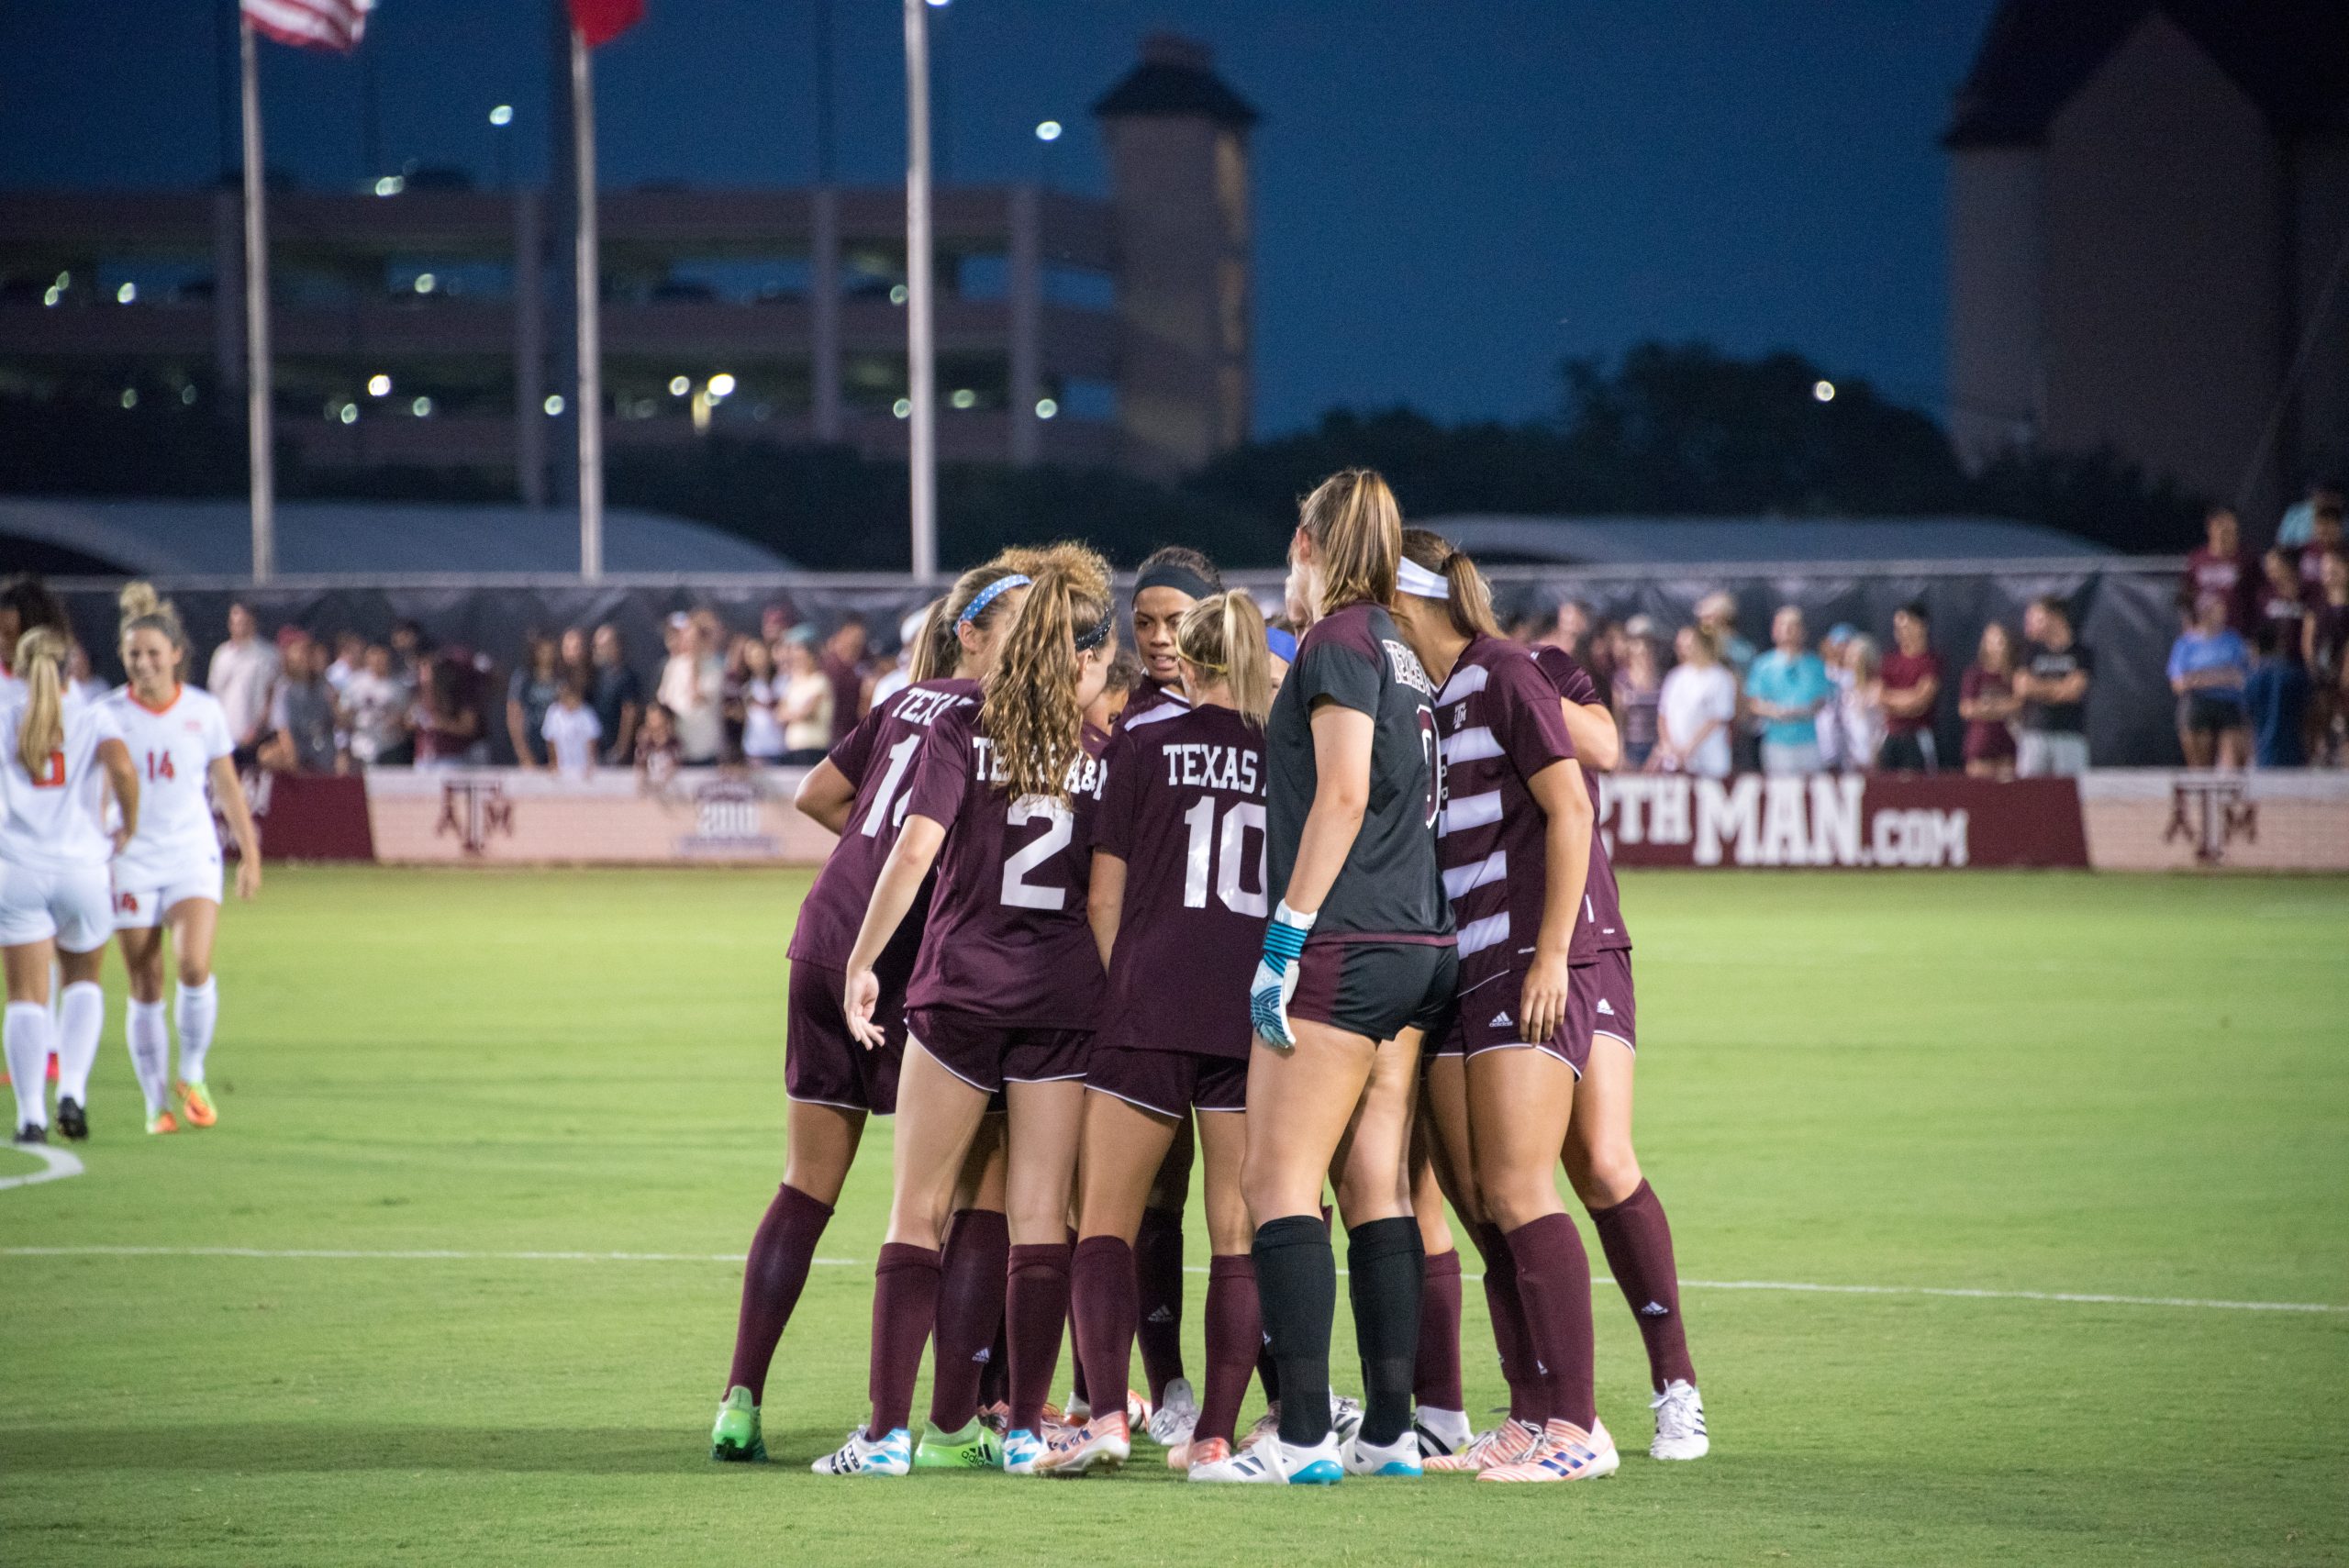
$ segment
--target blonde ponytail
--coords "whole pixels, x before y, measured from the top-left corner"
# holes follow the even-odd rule
[[[18,757],[28,777],[40,780],[52,756],[63,747],[62,693],[63,670],[68,650],[64,639],[52,629],[42,626],[25,633],[16,646],[14,670],[28,688],[28,700],[17,740]]]
[[[984,682],[980,728],[992,742],[1004,789],[1015,798],[1031,795],[1064,796],[1069,771],[1081,753],[1084,715],[1076,698],[1079,681],[1078,640],[1104,630],[1112,613],[1107,563],[1095,552],[1079,545],[1061,544],[1045,550],[1031,576],[1031,584],[1004,638],[999,656]]]
[[[939,626],[946,600],[942,597],[931,601],[925,610],[919,629],[911,642],[907,679],[910,684],[941,678]],[[951,668],[943,673],[952,674]]]
[[[1300,526],[1313,542],[1322,582],[1320,616],[1356,603],[1390,604],[1394,598],[1397,560],[1401,552],[1402,520],[1398,504],[1381,475],[1369,469],[1347,469],[1324,479],[1300,504]]]
[[[136,580],[125,585],[118,595],[120,643],[126,654],[132,635],[142,629],[155,629],[171,644],[180,662],[185,662],[186,640],[184,627],[173,604],[161,599],[150,584]]]
[[[958,629],[967,617],[974,626],[983,629],[1001,613],[1000,594],[989,596],[974,616],[969,609],[985,590],[1008,576],[1033,578],[1048,556],[1045,550],[1017,547],[1004,550],[988,562],[963,573],[943,598],[938,602],[924,628],[930,672],[922,674],[923,659],[918,654],[912,680],[948,679],[957,674],[963,655]]]
[[[1198,601],[1181,616],[1175,637],[1178,658],[1225,683],[1234,708],[1259,728],[1268,714],[1272,694],[1269,657],[1263,616],[1252,600],[1239,591],[1227,591]]]
[[[1415,564],[1443,578],[1447,588],[1446,606],[1453,629],[1462,637],[1499,634],[1488,587],[1472,559],[1442,537],[1428,529],[1410,528],[1402,531],[1401,554]]]

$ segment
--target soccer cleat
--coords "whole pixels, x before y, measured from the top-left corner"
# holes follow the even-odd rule
[[[1241,1438],[1238,1445],[1239,1451],[1247,1451],[1277,1433],[1279,1422],[1279,1409],[1276,1402],[1272,1404]]]
[[[1008,1405],[1004,1401],[998,1400],[990,1404],[981,1407],[977,1413],[977,1418],[993,1435],[999,1438],[1008,1428]]]
[[[867,1439],[863,1428],[852,1430],[841,1449],[812,1462],[810,1469],[815,1474],[835,1476],[905,1476],[911,1471],[910,1437],[906,1428],[894,1429],[879,1440]]]
[[[1038,1473],[1040,1465],[1048,1451],[1044,1443],[1035,1433],[1023,1429],[1007,1432],[1002,1440],[1000,1453],[1001,1468],[1007,1474],[1033,1475]]]
[[[179,1081],[174,1084],[174,1096],[186,1123],[194,1128],[206,1129],[217,1123],[217,1112],[203,1083]]]
[[[1088,1400],[1072,1390],[1061,1411],[1052,1415],[1052,1418],[1071,1426],[1081,1425],[1089,1420],[1092,1413]]]
[[[1221,1461],[1194,1462],[1187,1473],[1191,1482],[1319,1485],[1336,1484],[1345,1473],[1343,1447],[1334,1432],[1311,1447],[1293,1448],[1275,1435],[1245,1452]]]
[[[1146,1428],[1148,1436],[1162,1446],[1169,1449],[1187,1440],[1197,1419],[1198,1408],[1193,1386],[1186,1378],[1169,1379],[1157,1407],[1148,1415]]]
[[[1130,1428],[1124,1415],[1109,1413],[1071,1431],[1038,1462],[1037,1473],[1060,1477],[1075,1477],[1096,1469],[1112,1473],[1122,1467],[1131,1453]]]
[[[1421,1457],[1417,1434],[1406,1431],[1394,1444],[1381,1446],[1368,1443],[1358,1433],[1343,1445],[1343,1465],[1347,1474],[1416,1479],[1422,1475]]]
[[[1153,1413],[1153,1407],[1151,1401],[1138,1390],[1129,1388],[1124,1410],[1130,1429],[1141,1429],[1146,1427]]]
[[[1457,1452],[1473,1440],[1474,1434],[1464,1412],[1421,1406],[1415,1412],[1414,1430],[1422,1458],[1442,1457]]]
[[[49,1141],[47,1126],[28,1121],[20,1127],[15,1136],[14,1142],[19,1145],[46,1145]]]
[[[1170,1470],[1187,1471],[1195,1464],[1211,1464],[1228,1461],[1233,1454],[1229,1441],[1219,1437],[1202,1440],[1194,1439],[1167,1450],[1166,1462]]]
[[[150,1117],[146,1123],[146,1131],[150,1135],[173,1134],[180,1130],[180,1126],[171,1111],[167,1109]]]
[[[926,1422],[924,1434],[912,1457],[913,1469],[962,1470],[996,1468],[999,1462],[995,1435],[983,1421],[975,1418],[957,1432],[942,1433],[935,1425]]]
[[[1479,1481],[1511,1483],[1577,1481],[1598,1479],[1616,1473],[1620,1457],[1602,1421],[1590,1432],[1563,1419],[1553,1418],[1547,1425],[1541,1445],[1526,1459],[1517,1463],[1489,1467],[1478,1474]]]
[[[1464,1447],[1444,1455],[1424,1458],[1423,1468],[1432,1473],[1479,1472],[1490,1466],[1515,1463],[1530,1456],[1542,1441],[1542,1429],[1512,1418],[1497,1427],[1476,1436]]]
[[[1362,1425],[1364,1408],[1361,1401],[1332,1393],[1330,1408],[1330,1428],[1341,1443],[1352,1441]]]
[[[1688,1381],[1675,1379],[1650,1402],[1655,1413],[1655,1435],[1649,1451],[1652,1460],[1682,1461],[1700,1459],[1708,1453],[1709,1445],[1701,1396]]]
[[[763,1462],[768,1457],[762,1435],[759,1408],[746,1385],[731,1386],[718,1408],[711,1437],[711,1457],[713,1461],[737,1462]]]
[[[61,1096],[57,1103],[55,1121],[59,1131],[67,1140],[80,1141],[88,1138],[88,1125],[84,1108],[79,1101],[70,1096]]]

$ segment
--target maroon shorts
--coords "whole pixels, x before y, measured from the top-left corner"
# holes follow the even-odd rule
[[[893,994],[885,987],[874,1017],[887,1037],[885,1045],[869,1050],[850,1035],[843,1013],[844,972],[803,961],[790,963],[787,999],[785,1083],[789,1098],[887,1116],[894,1113],[906,1030],[900,990]]]
[[[1565,1015],[1551,1037],[1536,1041],[1527,1040],[1522,1027],[1521,991],[1524,976],[1520,971],[1507,971],[1457,995],[1454,1017],[1442,1041],[1431,1050],[1433,1055],[1471,1057],[1492,1050],[1539,1049],[1559,1058],[1580,1078],[1588,1058],[1592,1033],[1582,1012],[1587,1008],[1589,989],[1585,983],[1586,971],[1597,966],[1576,966],[1570,971],[1570,987]]]
[[[1188,1111],[1244,1111],[1248,1066],[1246,1059],[1180,1051],[1098,1047],[1092,1051],[1086,1072],[1087,1087],[1155,1113],[1178,1119]]]
[[[1093,1037],[1093,1031],[998,1024],[975,1014],[932,1006],[907,1013],[907,1034],[956,1077],[993,1095],[1008,1082],[1033,1083],[1085,1079]]]
[[[1452,1004],[1458,969],[1457,952],[1448,938],[1441,943],[1337,939],[1308,942],[1298,960],[1298,984],[1287,1007],[1289,1017],[1324,1024],[1378,1041],[1389,1040],[1409,1027],[1431,1032],[1442,1022]]]
[[[1587,1015],[1581,1026],[1584,1035],[1609,1035],[1636,1051],[1635,1006],[1631,951],[1627,949],[1601,950],[1594,962],[1574,971],[1578,983],[1587,978],[1587,985],[1577,985],[1577,995],[1588,990]]]

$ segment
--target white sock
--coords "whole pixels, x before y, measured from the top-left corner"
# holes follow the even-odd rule
[[[204,1084],[206,1058],[212,1042],[217,1013],[217,976],[208,978],[201,986],[191,988],[183,984],[177,986],[175,999],[175,1020],[179,1035],[181,1080],[193,1084]]]
[[[1474,1437],[1473,1429],[1464,1411],[1449,1410],[1422,1405],[1418,1407],[1415,1413],[1416,1422],[1442,1440],[1454,1451],[1464,1449]]]
[[[126,1020],[126,1040],[150,1119],[169,1107],[171,1046],[166,1006],[161,1001],[140,1002],[135,999],[128,1001]]]
[[[17,1128],[28,1124],[47,1128],[46,1067],[55,1037],[49,1006],[31,1002],[10,1002],[6,1005],[5,1023],[0,1025],[0,1048],[4,1048],[14,1088],[17,1108]]]
[[[103,1027],[104,994],[99,984],[83,981],[64,986],[61,995],[56,1048],[61,1062],[59,1098],[71,1097],[87,1106],[90,1076],[97,1056]]]

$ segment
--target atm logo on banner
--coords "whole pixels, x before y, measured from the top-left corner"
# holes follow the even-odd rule
[[[1601,825],[1611,856],[1623,865],[1960,869],[1975,865],[2086,865],[2087,858],[2076,792],[2066,781],[2036,781],[2021,785],[1961,779],[1886,778],[1823,774],[1806,777],[1740,776],[1730,781],[1662,773],[1602,779]]]

